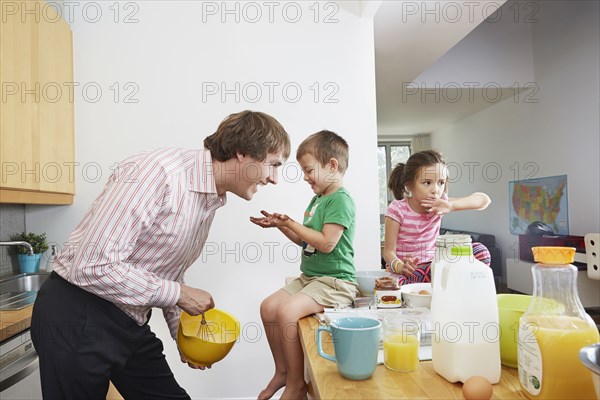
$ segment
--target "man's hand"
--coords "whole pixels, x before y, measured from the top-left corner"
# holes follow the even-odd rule
[[[184,355],[178,347],[179,352],[180,354],[180,358],[182,363],[187,363],[190,368],[194,369],[198,369],[203,370],[207,368],[209,369],[212,367],[210,366],[202,366],[194,364]]]
[[[214,308],[214,302],[212,296],[206,291],[181,284],[180,287],[180,297],[176,305],[192,316],[198,315],[210,309]]]

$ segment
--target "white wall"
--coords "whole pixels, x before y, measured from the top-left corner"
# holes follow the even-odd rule
[[[522,86],[533,80],[533,61],[531,31],[532,23],[526,22],[533,19],[531,6],[532,2],[524,3],[517,0],[510,0],[479,25],[413,81],[414,85],[421,88],[450,87],[451,83],[457,87],[479,89],[486,87],[492,88],[499,87],[505,88]],[[491,89],[489,97],[495,97]]]
[[[505,257],[518,257],[518,236],[510,234],[508,182],[512,180],[567,174],[568,178],[569,233],[577,235],[600,231],[599,124],[598,114],[599,104],[599,13],[598,2],[578,1],[574,2],[538,1],[537,22],[532,24],[534,78],[539,91],[518,97],[517,101],[508,99],[432,134],[432,146],[443,151],[448,160],[459,166],[462,173],[450,187],[450,195],[461,195],[476,191],[485,191],[492,199],[491,207],[482,212],[466,212],[449,215],[444,219],[444,226],[491,233],[495,234]]]
[[[379,244],[373,27],[370,19],[360,18],[329,2],[256,2],[181,2],[154,1],[121,3],[103,2],[78,3],[73,16],[75,81],[80,84],[76,89],[75,117],[77,173],[77,192],[74,205],[67,207],[28,206],[26,213],[28,230],[47,232],[50,240],[61,244],[101,190],[114,162],[143,149],[165,146],[200,147],[204,137],[212,133],[225,115],[245,109],[264,111],[276,117],[291,134],[293,151],[305,136],[325,128],[338,132],[348,140],[351,148],[350,166],[345,181],[357,204],[356,262],[359,269],[374,269],[379,267]],[[186,274],[187,283],[212,292],[217,306],[236,315],[242,324],[243,336],[228,357],[208,371],[195,371],[180,363],[174,343],[170,339],[160,312],[155,312],[150,325],[164,341],[168,359],[177,378],[193,398],[254,398],[268,382],[273,372],[271,357],[260,323],[258,310],[261,299],[282,286],[285,276],[298,275],[298,254],[277,231],[259,229],[247,220],[262,209],[285,212],[300,219],[313,192],[302,180],[293,154],[279,185],[261,188],[251,203],[229,195],[227,206],[217,213],[205,252]],[[220,88],[222,84],[230,91],[223,97],[203,92],[203,88]],[[103,5],[101,16],[95,11],[98,4]],[[102,89],[102,95],[97,97],[96,88]]]

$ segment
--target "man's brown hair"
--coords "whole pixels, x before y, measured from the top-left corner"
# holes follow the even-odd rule
[[[262,161],[266,159],[268,153],[277,153],[281,152],[284,159],[289,157],[291,149],[289,136],[280,123],[274,118],[264,113],[246,110],[241,112],[229,115],[220,124],[216,132],[204,139],[204,147],[210,151],[213,158],[219,161],[223,162],[235,157],[238,152],[243,155],[248,156],[258,161]]]

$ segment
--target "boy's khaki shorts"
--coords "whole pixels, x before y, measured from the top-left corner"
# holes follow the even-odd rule
[[[325,276],[309,277],[303,274],[293,280],[282,289],[291,295],[298,293],[302,293],[308,296],[318,303],[326,307],[335,307],[342,308],[351,305],[353,301],[359,293],[357,284],[337,278]]]

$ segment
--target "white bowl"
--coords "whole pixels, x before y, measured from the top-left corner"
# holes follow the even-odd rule
[[[390,273],[383,269],[378,270],[362,271],[356,271],[356,277],[359,289],[361,296],[373,296],[374,294],[375,280],[382,277],[390,276]]]
[[[415,283],[411,284],[407,284],[403,285],[400,289],[402,293],[403,305],[408,308],[430,308],[431,302],[431,298],[432,288],[431,283]],[[417,292],[424,290],[429,291],[429,294],[420,294]]]

